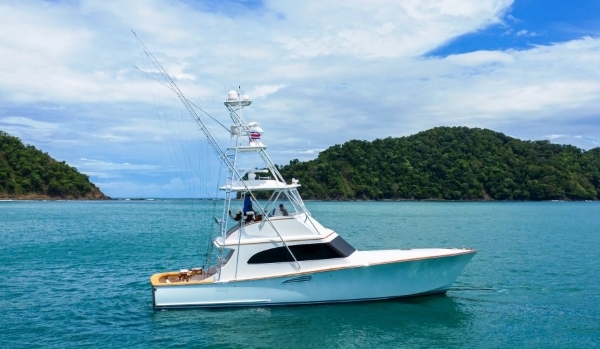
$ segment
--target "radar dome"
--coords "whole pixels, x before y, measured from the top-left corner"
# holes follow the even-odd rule
[[[236,91],[232,90],[228,92],[228,96],[227,100],[230,101],[234,101],[238,100],[238,93]]]

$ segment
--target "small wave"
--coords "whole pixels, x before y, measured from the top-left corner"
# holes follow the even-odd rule
[[[452,287],[448,290],[451,291],[488,291],[501,292],[505,292],[506,290],[499,289],[491,287],[480,287],[460,286],[455,286],[457,287]]]

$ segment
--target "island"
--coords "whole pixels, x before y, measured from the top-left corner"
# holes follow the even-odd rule
[[[86,199],[101,200],[110,198],[100,191],[98,187],[91,182],[88,176],[79,172],[64,162],[57,161],[47,154],[30,145],[24,145],[20,139],[0,130],[0,199],[29,199],[33,200],[52,199]]]
[[[546,140],[536,141],[524,141],[487,129],[460,127],[437,127],[409,136],[396,138],[390,137],[372,141],[352,140],[340,145],[334,145],[319,154],[316,159],[304,162],[294,160],[279,169],[284,178],[297,178],[302,186],[299,190],[305,199],[331,200],[518,200],[527,201],[554,200],[597,200],[600,196],[600,147],[586,151],[571,145],[553,144]]]

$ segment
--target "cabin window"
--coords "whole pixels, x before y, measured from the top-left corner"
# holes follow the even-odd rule
[[[355,250],[350,244],[339,236],[327,243],[305,244],[288,246],[298,261],[318,260],[347,257],[352,254]],[[248,261],[248,264],[259,264],[285,262],[293,262],[294,259],[285,246],[282,246],[259,252],[251,257]]]

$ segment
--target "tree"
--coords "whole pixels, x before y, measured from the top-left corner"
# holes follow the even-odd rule
[[[302,185],[300,191],[306,197],[312,199],[425,199],[462,200],[481,200],[489,198],[496,200],[548,200],[552,199],[587,200],[598,199],[600,191],[600,147],[586,152],[574,146],[553,144],[547,141],[522,141],[491,130],[462,127],[437,127],[408,137],[377,139],[372,142],[352,140],[340,145],[335,145],[319,154],[316,160],[304,162],[294,160],[279,169],[285,178],[297,177]]]
[[[10,135],[0,130],[0,197],[16,197],[34,195],[32,196],[55,198],[107,198],[94,184],[90,182],[88,176],[80,173],[74,168],[64,162],[58,162],[46,154],[29,145],[25,146],[19,138]]]

